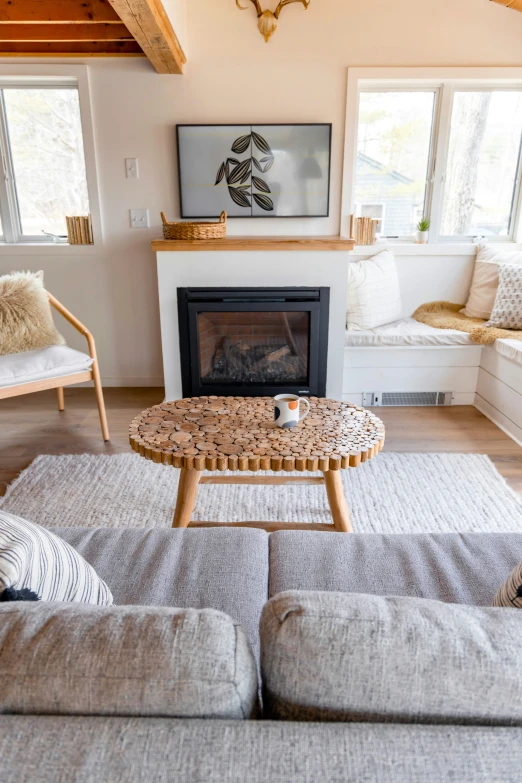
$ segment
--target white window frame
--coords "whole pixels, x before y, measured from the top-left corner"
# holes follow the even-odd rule
[[[0,64],[0,89],[31,87],[42,89],[72,88],[78,90],[89,205],[93,228],[94,245],[70,245],[66,242],[54,243],[52,239],[44,235],[30,236],[22,234],[16,196],[10,151],[6,147],[7,130],[5,126],[5,113],[0,110],[0,205],[3,236],[0,241],[0,256],[14,251],[23,253],[68,251],[78,253],[92,252],[95,246],[98,250],[102,242],[102,231],[96,170],[96,163],[89,91],[87,66],[62,66],[22,65]]]
[[[353,213],[359,116],[359,97],[361,92],[382,91],[436,91],[425,200],[425,214],[430,217],[432,226],[429,236],[429,245],[449,248],[450,245],[468,249],[475,239],[471,236],[440,236],[439,229],[441,222],[444,191],[444,179],[449,142],[454,95],[456,91],[476,91],[513,90],[522,91],[522,68],[349,68],[348,73],[348,83],[342,204],[341,234],[349,235],[349,216]],[[520,243],[522,239],[522,189],[521,185],[522,169],[522,146],[516,177],[512,216],[509,235],[484,238],[489,243]],[[379,239],[378,244],[396,244],[411,245],[415,243],[415,236]]]

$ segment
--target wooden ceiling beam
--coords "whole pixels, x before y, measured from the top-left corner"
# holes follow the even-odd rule
[[[84,23],[88,22],[101,23],[117,23],[121,21],[108,0],[9,0],[9,2],[0,2],[0,23]]]
[[[20,57],[75,56],[94,56],[98,57],[113,56],[144,56],[140,46],[134,41],[91,41],[87,42],[4,42],[0,43],[0,56]]]
[[[109,0],[114,10],[138,43],[158,73],[167,74],[181,74],[186,58],[168,17],[160,0]]]
[[[14,24],[0,24],[0,42],[63,42],[86,41],[130,41],[134,40],[131,34],[123,24],[91,23],[65,24],[27,24],[18,23]]]
[[[506,7],[522,12],[522,0],[492,0]]]

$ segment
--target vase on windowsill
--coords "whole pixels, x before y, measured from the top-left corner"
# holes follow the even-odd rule
[[[417,244],[426,244],[428,241],[430,222],[429,218],[423,216],[418,222],[416,228],[416,240]]]

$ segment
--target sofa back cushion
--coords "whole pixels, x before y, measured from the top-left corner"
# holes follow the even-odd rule
[[[0,605],[0,713],[30,714],[185,717],[238,719],[249,717],[256,703],[258,686],[255,662],[243,629],[226,614],[212,609],[203,610],[129,606],[115,607],[98,607],[76,604],[47,604],[39,603],[9,603]]]
[[[261,657],[265,708],[271,717],[294,720],[358,721],[500,725],[522,725],[522,657],[520,653],[522,614],[512,609],[482,608],[449,604],[423,599],[335,593],[291,591],[275,596],[264,608],[261,621]]]

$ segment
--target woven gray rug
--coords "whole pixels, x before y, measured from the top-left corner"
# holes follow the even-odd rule
[[[351,509],[354,531],[362,533],[491,532],[522,531],[522,498],[509,488],[488,457],[479,455],[382,453],[376,458],[357,469],[342,471],[343,485]],[[40,456],[12,483],[0,504],[4,510],[29,519],[47,527],[99,527],[166,528],[171,525],[179,475],[179,470],[151,463],[134,454],[110,456],[80,455]],[[193,519],[200,521],[254,521],[331,522],[324,487],[320,485],[304,486],[201,485]]]

